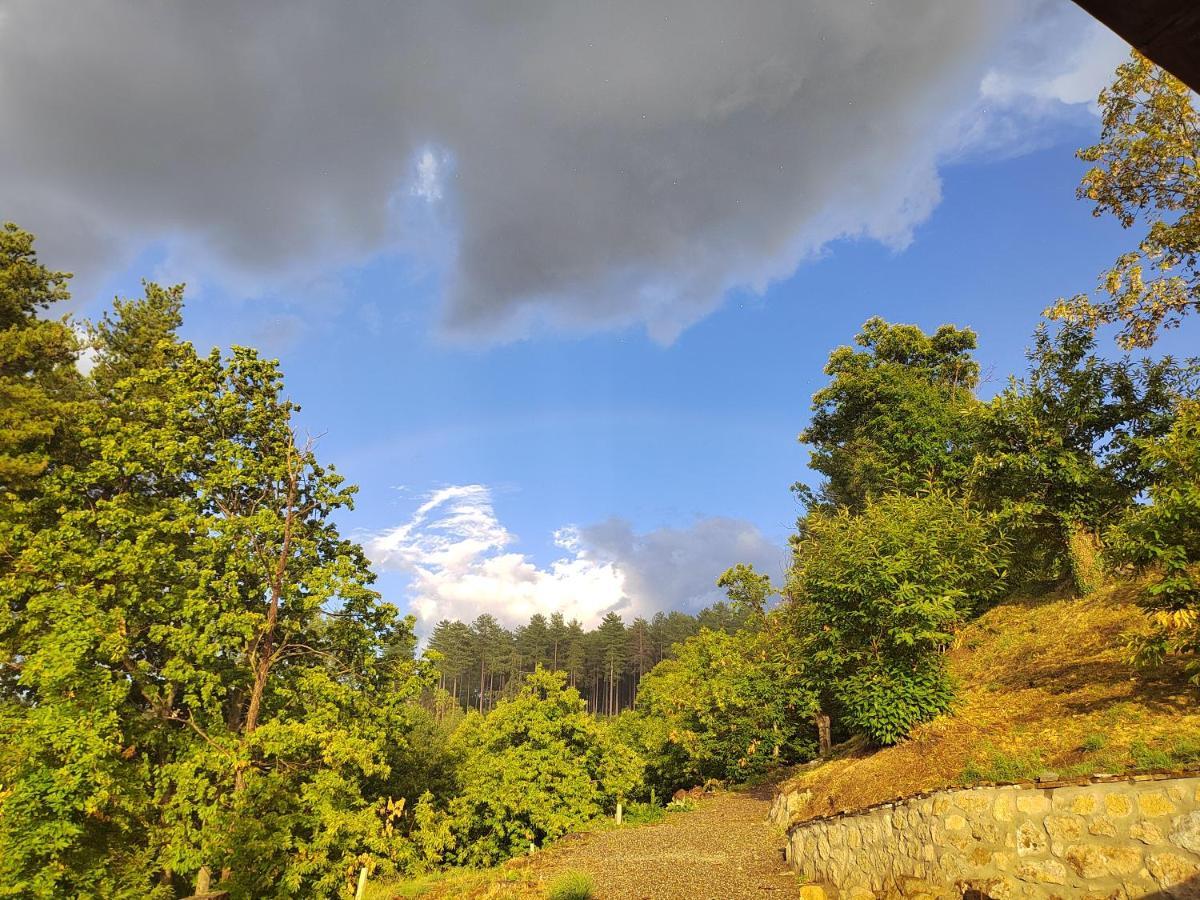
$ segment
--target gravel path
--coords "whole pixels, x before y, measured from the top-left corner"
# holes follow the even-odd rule
[[[752,793],[720,793],[703,799],[693,812],[672,814],[660,824],[581,835],[561,843],[547,853],[540,874],[548,878],[570,868],[590,872],[598,889],[597,900],[736,900],[740,898],[797,898],[799,882],[782,861],[783,834],[766,819],[769,803],[764,792]]]

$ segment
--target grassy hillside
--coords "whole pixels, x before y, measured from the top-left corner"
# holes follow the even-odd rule
[[[1144,615],[1133,602],[1134,588],[1126,585],[1106,589],[1082,599],[1052,598],[1006,602],[964,627],[950,653],[950,667],[959,687],[955,712],[919,727],[908,742],[876,751],[855,740],[837,749],[832,759],[804,766],[785,783],[784,790],[805,792],[793,818],[805,818],[859,807],[931,789],[979,782],[1028,780],[1051,771],[1062,777],[1096,773],[1200,766],[1200,705],[1196,687],[1188,685],[1177,660],[1154,670],[1138,670],[1129,664],[1126,637],[1144,626]]]

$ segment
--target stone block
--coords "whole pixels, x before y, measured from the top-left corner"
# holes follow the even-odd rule
[[[1131,801],[1127,796],[1120,794],[1109,794],[1104,797],[1104,805],[1106,814],[1113,818],[1121,818],[1130,815],[1133,809]]]
[[[1129,835],[1131,839],[1139,841],[1145,844],[1157,844],[1163,842],[1163,836],[1158,826],[1152,822],[1145,820],[1141,820],[1134,823],[1130,826]]]
[[[1025,856],[1044,853],[1047,848],[1047,837],[1041,828],[1028,821],[1021,823],[1017,830],[1016,838],[1017,852],[1019,856]]]
[[[799,892],[799,896],[800,900],[828,900],[828,895],[824,888],[818,884],[805,884],[800,887]]]
[[[1097,803],[1095,796],[1091,794],[1079,794],[1071,799],[1069,807],[1070,811],[1079,815],[1089,815],[1096,811]]]
[[[959,831],[964,830],[967,826],[967,821],[963,816],[956,814],[951,814],[946,818],[945,823],[947,829],[954,831]]]
[[[991,799],[987,794],[981,793],[963,793],[958,796],[956,801],[958,806],[969,813],[982,813],[986,811],[992,803]]]
[[[993,816],[998,822],[1007,823],[1012,821],[1015,815],[1015,806],[1013,798],[1007,795],[1003,795],[996,798],[993,807]]]
[[[1023,880],[1044,884],[1065,885],[1067,880],[1068,874],[1066,867],[1056,860],[1033,860],[1022,863],[1017,870],[1017,876]]]
[[[1050,800],[1040,791],[1024,791],[1016,797],[1016,806],[1019,812],[1031,815],[1041,815],[1050,810]]]
[[[1073,840],[1081,836],[1083,832],[1083,821],[1075,816],[1053,815],[1047,815],[1044,821],[1045,828],[1051,839],[1055,841],[1062,841]]]
[[[1159,886],[1176,896],[1186,897],[1188,894],[1172,889],[1185,888],[1193,888],[1192,896],[1200,896],[1200,886],[1189,884],[1200,872],[1200,864],[1173,853],[1165,852],[1149,855],[1146,860],[1147,868]]]
[[[1108,871],[1107,862],[1101,849],[1095,846],[1079,844],[1068,847],[1065,852],[1065,857],[1076,873],[1082,878],[1091,879],[1103,877]]]
[[[1108,816],[1102,815],[1096,815],[1088,825],[1088,833],[1096,836],[1115,837],[1117,833],[1116,826]]]
[[[1176,818],[1172,821],[1172,827],[1169,837],[1172,844],[1196,854],[1200,855],[1200,811],[1194,811]]]
[[[1135,873],[1142,868],[1142,853],[1139,848],[1130,846],[1103,847],[1102,852],[1108,872],[1114,875],[1127,876]]]
[[[1139,793],[1137,798],[1138,808],[1142,815],[1149,817],[1165,816],[1176,812],[1176,807],[1167,797],[1163,790],[1152,790]]]

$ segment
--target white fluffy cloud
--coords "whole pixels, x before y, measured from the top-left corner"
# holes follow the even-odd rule
[[[1013,30],[980,79],[977,100],[949,125],[945,142],[947,156],[966,155],[989,157],[1027,152],[1050,141],[1055,123],[1097,115],[1096,100],[1101,89],[1111,81],[1115,68],[1128,57],[1130,47],[1110,30],[1072,4],[1048,0],[1027,0],[1027,11],[1020,25]]]
[[[554,535],[562,556],[546,566],[539,566],[526,555],[511,549],[517,538],[497,519],[489,489],[481,484],[446,487],[431,494],[405,523],[368,538],[367,551],[378,569],[401,572],[410,578],[410,607],[426,627],[444,617],[469,621],[482,612],[490,612],[509,625],[520,624],[533,614],[558,612],[592,626],[609,610],[629,618],[668,609],[695,611],[722,597],[713,583],[722,570],[736,562],[750,562],[775,577],[783,565],[784,552],[750,523],[721,517],[704,518],[687,528],[663,528],[640,535],[618,518],[585,528],[565,527]]]

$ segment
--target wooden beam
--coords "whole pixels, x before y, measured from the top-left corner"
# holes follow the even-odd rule
[[[1200,93],[1200,2],[1196,0],[1074,0],[1077,4],[1103,23],[1148,58],[1177,77],[1194,90]]]

